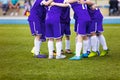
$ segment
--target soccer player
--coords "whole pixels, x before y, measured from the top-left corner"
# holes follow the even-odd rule
[[[103,48],[103,50],[100,54],[100,56],[104,56],[108,53],[108,49],[105,38],[102,33],[103,31],[103,27],[102,23],[103,19],[103,15],[101,13],[99,8],[97,8],[95,4],[94,5],[91,1],[87,1],[84,3],[88,4],[88,11],[92,20],[91,23],[90,29],[91,37],[91,44],[92,50],[88,57],[93,57],[97,55],[98,54],[99,56],[99,48],[98,50],[99,42],[100,42]]]
[[[87,34],[87,27],[89,20],[90,22],[90,17],[88,13],[86,5],[84,4],[84,0],[80,0],[80,2],[76,0],[70,0],[67,2],[71,3],[72,8],[77,17],[77,37],[76,48],[75,53],[76,51],[75,57],[74,55],[71,59],[70,57],[70,60],[81,60],[82,58],[82,56],[80,56],[80,52],[81,53],[83,38],[85,41],[86,46],[88,44],[88,40],[86,36]]]
[[[62,37],[63,39],[64,33],[66,38],[65,42],[66,46],[65,44],[65,52],[69,54],[70,52],[71,54],[70,45],[70,37],[71,33],[70,28],[70,7],[64,7],[63,6],[62,11],[60,18],[61,30]],[[62,49],[62,51],[63,51],[63,50]]]
[[[46,58],[46,55],[44,55],[40,54],[40,47],[42,43],[42,40],[45,40],[45,22],[46,10],[44,6],[42,5],[41,5],[43,1],[41,0],[35,0],[33,5],[30,11],[30,16],[28,18],[30,29],[33,36],[35,36],[34,43],[34,57],[37,58]]]
[[[57,6],[53,5],[52,6],[48,6],[46,17],[46,38],[48,38],[48,45],[49,57],[47,58],[52,59],[53,59],[53,55],[54,43],[53,45],[54,41],[55,38],[56,41],[56,59],[62,59],[66,57],[66,56],[61,54],[61,49],[62,45],[61,36],[62,38],[61,32],[60,17],[61,15],[62,7]],[[56,3],[63,3],[63,0],[52,0]]]

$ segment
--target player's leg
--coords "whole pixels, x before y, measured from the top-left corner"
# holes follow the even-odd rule
[[[62,51],[61,47],[62,45],[61,38],[57,38],[56,41],[56,59],[62,59],[66,57],[65,55],[61,54],[61,49]]]
[[[45,58],[47,56],[39,54],[40,52],[40,47],[42,43],[41,39],[40,39],[42,34],[40,26],[41,27],[43,26],[41,26],[39,21],[29,21],[30,29],[33,36],[35,36],[34,43],[34,57],[39,58]],[[38,26],[38,24],[39,24],[39,25]]]
[[[87,54],[88,48],[89,43],[88,45],[88,43],[89,41],[87,36],[83,36],[83,50],[82,54],[83,52],[82,56],[83,58],[87,58],[88,56],[88,52]]]
[[[65,32],[64,32],[66,36],[65,43],[65,52],[67,53],[71,53],[70,46],[70,38],[71,32],[70,27],[70,23],[71,22],[65,24]]]
[[[45,30],[46,28],[45,34],[46,32],[46,38],[48,38],[48,59],[53,59],[54,55],[53,57],[53,50],[55,53],[54,48],[54,35],[53,31],[52,22],[48,20],[47,19],[45,24],[46,26]]]
[[[53,38],[49,38],[48,42],[48,46],[49,58],[48,56],[49,59],[53,59],[53,55],[54,45],[54,39]]]
[[[70,60],[81,60],[81,56],[80,55],[82,47],[82,43],[83,37],[81,35],[77,35],[77,36],[76,49],[75,50],[76,54],[72,57],[71,56]]]
[[[59,24],[59,20],[58,23],[54,23],[53,26],[53,32],[54,36],[53,36],[56,40],[56,59],[62,59],[66,57],[66,56],[61,54],[62,47],[62,43],[61,36],[62,38],[61,31],[61,26]]]
[[[72,58],[71,56],[70,60],[81,60],[82,58],[81,53],[82,47],[83,35],[87,34],[86,33],[86,21],[81,20],[81,21],[78,22],[77,29],[77,35],[78,33],[77,38],[76,47],[75,51],[76,53]]]
[[[61,45],[61,54],[64,54],[63,45]],[[63,35],[61,38],[61,43],[63,43]]]
[[[90,29],[89,31],[90,25],[89,27],[90,21],[89,21],[87,22],[86,23],[86,24],[84,28],[86,29],[84,29],[85,31],[83,38],[83,50],[82,54],[83,52],[82,56],[83,58],[87,58],[88,57],[88,53],[86,52],[88,52],[88,48],[89,44],[88,34],[90,34]]]
[[[101,34],[98,36],[99,40],[99,41],[103,48],[103,50],[100,54],[100,56],[104,56],[109,53],[107,52],[109,51],[106,43],[105,36],[104,38],[103,34]]]
[[[103,30],[102,19],[98,20],[98,37],[99,41],[103,48],[103,50],[100,54],[100,56],[104,56],[109,53],[107,52],[109,51],[107,45],[104,35],[102,34]]]
[[[98,42],[96,34],[94,31],[92,34],[91,32],[91,46],[92,50],[88,57],[92,57],[97,56],[97,40]]]
[[[40,50],[42,42],[40,38],[42,36],[38,35],[36,37],[35,35],[34,44],[34,56],[38,58],[46,58],[46,56],[40,53]]]
[[[91,36],[92,35],[88,35],[88,46],[87,53],[90,54],[91,50],[91,38],[90,40]]]
[[[69,54],[71,53],[70,46],[70,36],[67,36],[66,34],[65,46],[65,52]]]
[[[91,50],[92,50],[88,56],[88,57],[92,57],[97,56],[97,41],[98,41],[96,33],[97,22],[93,20],[90,25],[90,29],[91,39],[90,37],[91,41],[90,39],[91,43]]]
[[[100,49],[99,51],[100,47],[100,42],[98,38],[98,34],[100,33],[96,33],[97,35],[97,53],[99,57],[100,55]]]

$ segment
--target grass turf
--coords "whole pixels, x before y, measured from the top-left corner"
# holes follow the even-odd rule
[[[97,57],[90,58],[86,58],[79,61],[70,61],[68,58],[74,55],[72,54],[67,54],[67,58],[62,60],[58,60],[54,59],[53,60],[45,59],[39,59],[33,58],[31,53],[30,52],[33,46],[33,41],[34,37],[32,37],[30,33],[29,26],[27,25],[4,25],[0,24],[0,80],[120,80],[120,39],[120,33],[119,35],[120,29],[120,25],[104,25],[104,31],[105,29],[104,35],[106,38],[108,46],[110,50],[109,54],[107,56],[101,57],[97,56]],[[75,49],[75,34],[73,31],[73,27],[71,27],[72,34],[71,37],[71,48],[73,52]],[[46,54],[48,55],[47,44],[46,42],[42,44],[41,51]]]

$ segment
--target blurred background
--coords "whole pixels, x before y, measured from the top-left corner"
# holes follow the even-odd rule
[[[30,8],[31,10],[32,5],[34,2],[34,0],[0,0],[0,24],[28,24],[27,17],[28,19]],[[90,0],[92,1],[98,5],[104,17],[103,24],[120,24],[120,0]],[[71,24],[74,24],[75,20],[74,22],[73,15],[73,11],[72,8],[70,13],[71,19]]]
[[[0,16],[23,16],[30,15],[25,13],[27,9],[28,12],[29,10],[29,8],[33,6],[30,4],[32,4],[34,0],[16,0],[16,4],[15,2],[14,5],[18,6],[12,10],[14,8],[8,3],[6,2],[9,0],[0,0]],[[91,0],[94,2],[98,5],[99,5],[100,8],[103,15],[106,16],[120,16],[120,0]],[[73,14],[73,13],[72,9],[71,12],[71,18]],[[15,14],[12,13],[15,12]]]

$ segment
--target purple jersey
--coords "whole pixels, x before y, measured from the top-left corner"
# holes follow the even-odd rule
[[[60,18],[62,7],[54,6],[49,6],[47,9],[46,20],[58,21],[59,20],[60,22]],[[54,2],[59,3],[63,3],[63,0],[54,0]]]
[[[30,16],[28,18],[30,28],[32,36],[33,35],[41,35],[42,37],[40,38],[45,40],[45,22],[46,10],[44,6],[40,5],[40,4],[42,0],[35,0],[33,6],[30,11]]]
[[[93,32],[103,32],[103,26],[102,25],[103,17],[100,11],[100,9],[96,8],[97,9],[93,10],[88,6],[88,11],[92,20],[90,26],[90,33]]]
[[[70,7],[63,7],[62,10],[61,16],[60,16],[61,30],[61,34],[63,37],[64,34],[68,36],[71,34],[70,27]]]
[[[62,9],[62,7],[54,6],[50,6],[46,9],[49,9],[47,10],[46,19],[46,23],[45,21],[46,25],[46,37],[49,38],[60,38],[61,36],[61,30],[60,21],[60,17]],[[63,3],[63,0],[54,0],[54,2],[59,3]]]
[[[42,0],[35,0],[33,5],[30,11],[30,17],[29,15],[28,20],[37,20],[35,19],[39,20],[37,19],[41,20],[45,20],[46,12],[46,10],[44,6],[40,5],[40,4]]]
[[[72,35],[71,34],[70,27],[70,22],[68,23],[61,23],[61,35],[64,36],[64,34],[68,36]]]
[[[99,8],[97,8],[94,10],[93,10],[89,7],[88,6],[88,11],[90,16],[92,20],[94,19],[95,20],[99,19],[103,19],[103,17],[102,13],[101,13]]]
[[[64,7],[63,6],[62,11],[60,18],[60,22],[63,23],[69,23],[70,21],[70,7]]]
[[[75,12],[73,18],[75,19],[74,30],[76,33],[77,31],[77,14],[76,16]]]
[[[75,17],[76,22],[75,20],[75,29],[74,29],[78,34],[83,35],[87,35],[88,33],[89,25],[88,27],[89,23],[89,22],[91,19],[87,10],[87,5],[85,4],[81,4],[77,2],[75,2],[71,4],[73,10],[75,14],[74,19]]]
[[[84,20],[89,21],[90,19],[89,13],[88,13],[86,4],[81,4],[77,2],[73,2],[75,3],[71,3],[72,8],[78,19],[79,20]]]

